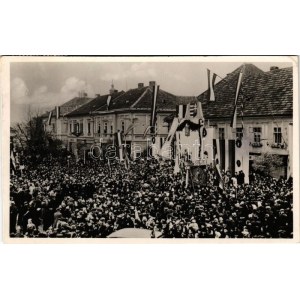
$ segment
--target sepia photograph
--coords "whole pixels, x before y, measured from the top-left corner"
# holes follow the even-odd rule
[[[299,196],[293,192],[298,158],[298,143],[294,138],[296,134],[294,109],[297,109],[298,57],[293,56],[173,57],[1,57],[6,72],[4,110],[6,121],[7,155],[3,157],[7,180],[3,192],[4,237],[6,242],[51,242],[58,239],[66,241],[121,241],[149,240],[216,241],[299,241]]]

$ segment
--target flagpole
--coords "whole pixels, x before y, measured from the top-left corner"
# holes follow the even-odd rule
[[[109,173],[110,178],[111,176],[111,169],[109,155],[108,157],[108,161]]]
[[[227,79],[220,76],[216,73],[215,73],[217,77],[218,77],[222,80],[223,80],[230,86],[234,88],[237,88],[230,83],[230,81],[229,83]],[[242,91],[240,91],[240,94],[246,97]],[[242,66],[242,68],[245,68],[245,62]],[[252,98],[247,98],[247,100],[251,99]]]

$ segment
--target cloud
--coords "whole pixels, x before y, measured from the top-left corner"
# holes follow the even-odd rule
[[[16,77],[11,82],[11,121],[13,122],[24,121],[27,117],[29,108],[34,114],[38,112],[42,113],[47,110],[53,109],[56,105],[60,105],[68,101],[77,96],[79,91],[85,90],[88,94],[88,96],[93,97],[95,93],[93,88],[90,84],[86,84],[86,82],[76,77],[71,77],[65,80],[60,90],[56,92],[49,91],[48,86],[42,85],[36,88],[32,91],[29,90],[25,82],[22,78]]]
[[[76,77],[71,77],[67,79],[66,80],[61,88],[60,93],[60,98],[59,96],[60,101],[67,101],[74,97],[78,95],[78,92],[83,90],[88,93],[88,96],[93,97],[95,93],[94,88],[89,84],[87,84],[87,82]]]
[[[138,82],[144,79],[154,78],[158,75],[157,74],[156,70],[152,67],[150,67],[148,63],[133,63],[128,69],[128,65],[123,65],[123,69],[120,65],[115,67],[115,69],[104,73],[100,78],[105,81],[131,79],[136,78]]]
[[[79,79],[75,77],[71,77],[67,79],[61,89],[61,92],[64,94],[75,93],[81,90],[84,90],[86,85],[85,81]]]
[[[45,85],[38,87],[34,92],[35,95],[42,95],[47,93],[48,91],[48,87]]]
[[[11,97],[12,101],[19,104],[23,103],[25,99],[26,99],[29,92],[29,91],[26,84],[24,80],[18,77],[15,77],[11,82]]]

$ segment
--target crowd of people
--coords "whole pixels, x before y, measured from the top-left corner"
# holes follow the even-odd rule
[[[123,228],[142,228],[161,232],[164,238],[293,238],[293,193],[292,180],[277,179],[252,173],[250,184],[245,184],[240,173],[238,183],[225,174],[223,190],[219,186],[216,174],[211,166],[206,168],[207,178],[206,184],[195,183],[186,186],[185,175],[180,173],[175,175],[173,163],[142,159],[131,162],[129,170],[117,161],[111,163],[96,161],[63,164],[53,159],[34,165],[29,165],[19,174],[11,175],[10,198],[10,237],[91,238],[105,238],[113,232]]]

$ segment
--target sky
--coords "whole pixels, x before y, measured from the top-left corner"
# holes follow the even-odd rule
[[[175,95],[186,96],[197,96],[207,89],[207,68],[222,77],[238,68],[244,61],[230,62],[112,62],[76,62],[11,62],[10,67],[11,124],[26,120],[28,110],[35,113],[42,113],[64,103],[78,95],[78,91],[85,90],[89,97],[93,98],[97,94],[103,95],[108,93],[113,80],[115,89],[125,91],[137,87],[138,83],[143,83],[148,86],[149,81],[156,81],[160,88]],[[272,65],[278,66],[279,68],[290,67],[292,63],[286,62],[272,62],[253,62],[257,67],[264,71],[268,71]]]

